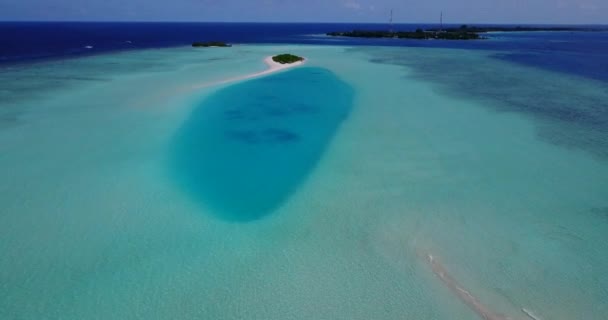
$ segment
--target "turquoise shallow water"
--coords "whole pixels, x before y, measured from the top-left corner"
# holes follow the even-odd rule
[[[325,69],[307,67],[248,81],[220,90],[201,102],[175,138],[174,165],[177,178],[188,192],[207,206],[221,218],[237,221],[248,221],[260,218],[270,213],[284,202],[306,178],[313,169],[341,123],[346,119],[353,103],[353,89]]]
[[[522,307],[545,319],[603,319],[608,309],[608,241],[608,163],[605,156],[605,134],[595,119],[602,121],[607,92],[605,83],[516,65],[492,58],[493,53],[441,49],[286,46],[237,46],[227,50],[198,51],[187,48],[149,50],[14,67],[2,71],[0,118],[0,298],[0,319],[478,319],[434,274],[425,257],[431,253],[457,281],[489,309],[516,319],[527,319]],[[193,86],[264,70],[263,57],[278,52],[293,52],[309,58],[306,67],[255,80],[194,90]],[[441,74],[435,67],[464,60],[475,69],[455,67]],[[235,181],[247,175],[247,184],[229,184],[225,168],[234,168]],[[259,116],[258,109],[266,116],[250,122],[234,118]],[[295,83],[307,90],[297,90],[285,84]],[[286,111],[317,111],[284,115]],[[569,107],[574,118],[562,116]]]

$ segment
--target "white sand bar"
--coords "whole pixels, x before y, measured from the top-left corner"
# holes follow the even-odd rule
[[[282,64],[274,61],[272,56],[267,56],[264,60],[268,67],[268,69],[260,72],[245,75],[226,79],[214,82],[194,85],[192,88],[197,89],[203,88],[215,85],[218,85],[255,78],[267,75],[284,70],[299,66],[305,63],[306,59],[296,62],[288,64]]]

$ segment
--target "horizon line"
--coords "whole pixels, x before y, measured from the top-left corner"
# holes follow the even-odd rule
[[[388,24],[385,22],[337,22],[319,21],[315,22],[305,21],[292,21],[288,22],[276,21],[193,21],[149,20],[0,20],[0,23],[134,23],[173,23],[177,24],[182,23],[186,24],[191,23],[209,24],[213,23],[236,24],[380,24],[378,25]],[[608,23],[554,23],[532,22],[520,22],[516,23],[506,22],[491,23],[485,22],[444,22],[443,25],[519,25],[534,25],[577,26],[608,26]],[[434,22],[393,22],[393,24],[400,25],[425,24],[435,25],[440,23]]]

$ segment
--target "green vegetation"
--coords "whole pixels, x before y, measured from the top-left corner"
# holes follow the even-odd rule
[[[289,54],[283,54],[272,57],[273,61],[283,64],[289,64],[304,60],[304,58],[295,55]]]
[[[458,40],[470,40],[483,39],[478,33],[470,32],[466,29],[457,29],[453,31],[427,31],[417,28],[415,32],[407,31],[389,32],[391,31],[366,31],[356,30],[348,32],[331,32],[326,35],[333,36],[353,37],[366,38],[389,38],[412,39],[426,40],[431,39]]]
[[[539,27],[517,26],[513,27],[493,26],[487,26],[481,27],[473,26],[463,25],[458,28],[448,28],[441,30],[447,32],[459,32],[457,31],[466,32],[476,33],[497,32],[511,32],[534,31],[598,31],[603,30],[598,28],[574,27]],[[439,29],[430,29],[426,31],[435,32],[440,31]]]
[[[399,31],[395,32],[391,31],[378,31],[358,30],[343,32],[330,32],[326,35],[333,36],[368,38],[390,38],[413,39],[427,40],[432,39],[455,40],[470,40],[485,39],[482,35],[483,33],[500,31],[501,32],[536,31],[601,31],[602,29],[563,27],[530,27],[520,26],[510,27],[492,26],[480,27],[464,25],[456,28],[432,29],[423,30],[419,28],[414,31]]]
[[[196,42],[192,43],[192,47],[231,47],[231,45],[223,42],[215,41],[211,41],[207,42]]]

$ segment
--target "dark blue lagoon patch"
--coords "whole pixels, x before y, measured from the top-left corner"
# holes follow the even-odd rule
[[[342,122],[346,119],[353,105],[354,90],[328,70],[320,68],[306,67],[237,84],[218,91],[202,102],[194,111],[178,133],[174,141],[172,166],[179,182],[185,190],[222,219],[231,221],[246,222],[259,219],[270,213],[284,202],[310,174]]]

